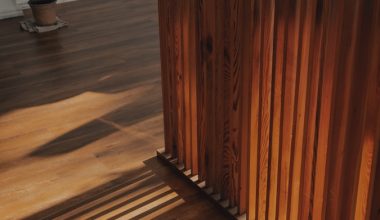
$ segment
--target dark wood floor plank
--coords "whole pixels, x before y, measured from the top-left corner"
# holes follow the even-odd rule
[[[81,0],[58,5],[58,15],[64,20],[69,22],[69,27],[45,34],[32,34],[20,31],[18,22],[24,18],[14,18],[0,21],[0,213],[1,219],[50,219],[54,218],[69,219],[101,218],[150,219],[227,219],[203,196],[155,159],[155,151],[164,145],[163,125],[173,126],[171,120],[163,123],[162,108],[177,106],[174,98],[162,101],[160,70],[159,32],[158,23],[166,22],[158,19],[158,6],[156,0]],[[196,90],[193,84],[188,86],[187,91]],[[162,72],[168,71],[169,67],[162,64]],[[186,93],[188,99],[193,98],[190,93]],[[30,17],[30,11],[25,12]],[[175,51],[170,51],[172,57]]]

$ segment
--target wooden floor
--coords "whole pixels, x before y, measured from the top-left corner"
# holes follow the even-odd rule
[[[0,21],[0,219],[201,219],[226,219],[212,204],[155,159],[155,149],[163,146],[163,135],[157,11],[156,0],[81,0],[59,6],[59,16],[71,25],[67,28],[55,32],[38,35],[19,31],[18,22],[23,18],[17,18]]]

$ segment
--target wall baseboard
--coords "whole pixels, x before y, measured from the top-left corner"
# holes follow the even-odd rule
[[[9,11],[0,11],[0,20],[3,19],[14,17],[23,16],[23,14],[22,10],[13,10]]]
[[[28,1],[30,0],[15,0],[17,5],[22,9],[27,9],[29,8]],[[58,4],[63,3],[74,1],[77,1],[75,0],[57,0],[57,2]]]

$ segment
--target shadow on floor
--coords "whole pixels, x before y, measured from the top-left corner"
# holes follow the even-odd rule
[[[157,86],[141,95],[138,99],[94,120],[55,139],[39,147],[28,155],[34,157],[40,157],[55,156],[72,152],[82,148],[87,145],[103,138],[119,130],[162,114],[162,105],[160,101],[160,94],[156,91],[161,88],[157,84]]]
[[[62,219],[97,219],[101,218],[114,219],[198,219],[229,219],[223,216],[213,204],[207,202],[204,197],[180,178],[172,174],[170,168],[163,166],[155,157],[148,160],[144,161],[144,166],[140,168],[120,174],[117,178],[56,205],[24,218],[24,220],[45,219],[61,218]]]

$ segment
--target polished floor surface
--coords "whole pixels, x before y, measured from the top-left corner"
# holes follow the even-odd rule
[[[225,219],[212,204],[155,159],[155,150],[163,145],[163,134],[157,11],[156,0],[81,0],[60,5],[58,9],[60,18],[70,23],[68,27],[58,31],[39,35],[22,32],[17,23],[24,18],[15,18],[0,21],[0,219]]]

